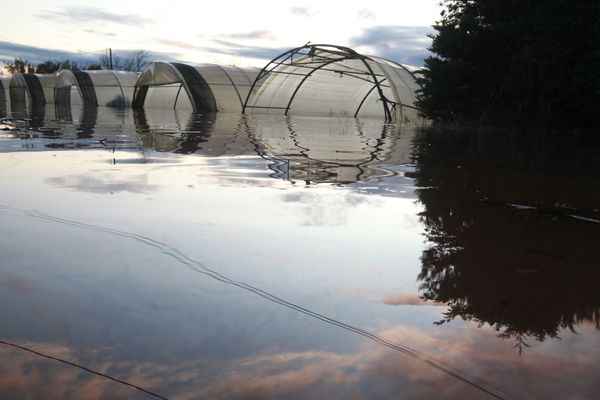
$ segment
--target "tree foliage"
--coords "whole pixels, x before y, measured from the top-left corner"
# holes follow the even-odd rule
[[[21,73],[31,73],[35,71],[35,67],[26,59],[18,57],[11,61],[5,61],[5,66],[10,74]]]
[[[5,66],[10,74],[21,73],[29,73],[50,74],[55,73],[61,70],[71,70],[76,71],[82,69],[92,70],[95,69],[101,69],[99,64],[80,65],[78,61],[66,59],[60,60],[47,60],[35,65],[31,63],[26,59],[18,57],[11,61],[5,61]]]
[[[148,59],[149,57],[148,52],[144,50],[136,50],[122,56],[113,54],[111,64],[111,59],[108,54],[104,54],[98,58],[103,69],[110,69],[124,71],[134,71],[138,72],[143,70],[149,63]]]
[[[436,32],[430,49],[434,55],[426,59],[421,82],[423,86],[418,103],[424,115],[436,120],[447,122],[472,122],[501,125],[525,125],[585,128],[600,127],[600,114],[597,110],[600,100],[600,31],[600,2],[593,0],[545,0],[541,2],[530,0],[443,0],[442,19],[433,26]]]
[[[54,61],[48,60],[41,63],[36,66],[35,71],[36,73],[45,74],[49,74],[57,72],[64,69],[76,71],[81,69],[77,61],[69,60],[64,60]]]

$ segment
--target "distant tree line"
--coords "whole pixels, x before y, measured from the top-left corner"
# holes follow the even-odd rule
[[[435,32],[430,49],[434,55],[426,59],[421,83],[423,87],[418,103],[424,115],[438,121],[449,123],[469,123],[567,128],[600,128],[600,34],[600,1],[594,0],[442,0],[442,18],[434,26]]]
[[[112,59],[108,54],[104,54],[99,58],[101,69],[110,69],[124,71],[142,71],[148,64],[149,53],[144,50],[135,50],[124,56],[112,55]]]
[[[107,53],[99,57],[98,63],[82,64],[78,61],[66,59],[60,60],[47,60],[38,64],[34,64],[23,58],[18,57],[11,61],[5,61],[5,66],[9,73],[32,73],[49,74],[57,72],[61,70],[93,70],[110,69],[124,71],[142,71],[148,64],[149,55],[147,51],[143,50],[137,50],[131,52],[124,56],[119,56],[115,55],[111,58]]]

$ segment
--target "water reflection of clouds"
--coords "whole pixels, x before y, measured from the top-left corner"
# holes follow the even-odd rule
[[[586,312],[597,312],[593,263],[595,228],[571,220],[559,222],[538,216],[534,209],[522,210],[481,201],[481,186],[490,185],[488,192],[514,187],[513,174],[499,180],[484,169],[469,179],[468,168],[456,169],[454,159],[432,171],[440,159],[430,147],[416,167],[408,163],[409,137],[372,130],[372,135],[341,134],[317,132],[321,124],[298,120],[291,133],[279,119],[250,123],[247,131],[237,130],[238,119],[196,132],[136,132],[131,124],[115,130],[107,123],[96,126],[89,148],[49,149],[46,144],[59,142],[47,132],[43,138],[5,140],[0,158],[4,204],[83,222],[82,226],[129,230],[173,244],[222,273],[326,315],[375,332],[390,326],[382,335],[526,397],[592,397],[598,388],[592,372],[598,370],[598,337]],[[4,293],[2,313],[11,323],[3,326],[3,335],[31,341],[73,344],[73,349],[56,348],[56,352],[179,398],[218,397],[362,397],[463,398],[482,394],[419,362],[321,322],[271,304],[188,274],[186,266],[165,258],[165,248],[142,249],[119,235],[113,238],[55,227],[4,218],[0,293]],[[0,382],[9,382],[13,360],[24,391],[38,390],[55,397],[132,397],[132,392],[81,373],[60,372],[74,377],[52,375],[61,368],[41,367],[33,358],[21,363],[9,354],[0,365]],[[498,321],[509,327],[545,326],[544,314],[564,309],[566,317],[576,315],[578,336],[549,320],[563,339],[532,343],[522,357],[484,321]],[[458,309],[456,317],[476,316],[471,324],[461,320],[435,327],[449,300],[468,298],[471,310]],[[441,308],[418,296],[417,265],[431,261],[431,291]],[[423,252],[423,223],[437,246]],[[512,204],[526,204],[520,193],[501,198]],[[106,207],[107,197],[88,193],[125,193],[111,198],[111,207]],[[36,250],[17,259],[12,251]],[[71,133],[72,143],[84,143],[79,134]],[[76,347],[97,348],[89,355]],[[512,288],[510,297],[495,288]],[[572,258],[568,266],[556,254]],[[349,152],[334,152],[342,144]],[[371,145],[380,135],[382,146]],[[446,145],[436,149],[446,155]]]
[[[161,186],[149,183],[149,178],[148,174],[140,174],[128,177],[125,181],[118,175],[106,173],[100,176],[88,174],[75,175],[47,178],[46,182],[54,186],[72,189],[82,192],[105,194],[112,193],[126,192],[140,194],[145,194],[161,190]]]
[[[7,292],[18,294],[28,294],[36,291],[37,287],[33,281],[22,276],[16,273],[10,272],[3,272],[0,276],[0,290]],[[7,259],[6,258],[7,254],[3,254],[3,258]]]
[[[386,398],[398,397],[416,399],[442,398],[447,399],[490,398],[483,393],[417,359],[410,358],[372,343],[364,343],[350,353],[300,349],[285,351],[273,349],[252,355],[215,360],[193,359],[172,364],[167,361],[121,359],[110,349],[75,350],[64,346],[45,343],[28,343],[29,347],[44,353],[76,362],[168,397],[182,399],[207,398],[363,398],[375,396]],[[595,350],[572,359],[571,351],[580,339],[566,331],[563,345],[549,344],[545,352],[531,352],[525,357],[515,358],[514,353],[504,351],[505,343],[496,340],[489,333],[466,326],[450,331],[426,331],[397,325],[380,333],[386,338],[405,341],[440,360],[452,363],[494,386],[497,394],[503,398],[567,398],[575,393],[581,398],[593,398],[600,388],[595,376],[598,367],[599,351]],[[11,361],[0,364],[0,393],[11,393],[17,397],[82,398],[131,397],[140,394],[133,389],[95,376],[78,369],[13,349],[0,346],[1,359]],[[599,342],[592,328],[584,326],[581,334],[591,344]],[[567,371],[562,367],[567,360],[571,366]]]
[[[432,305],[436,305],[436,303],[427,300],[417,293],[406,293],[404,294],[389,294],[384,296],[382,300],[383,303],[389,305],[426,305],[430,306]]]
[[[304,217],[303,226],[324,226],[324,225],[337,226],[346,224],[348,217],[348,210],[363,205],[368,205],[375,208],[383,206],[375,197],[370,197],[349,192],[334,191],[330,192],[313,192],[309,191],[292,191],[281,196],[284,203],[297,203],[302,205],[302,213]]]

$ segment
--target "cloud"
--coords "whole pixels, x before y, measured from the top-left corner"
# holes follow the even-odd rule
[[[392,295],[392,294],[384,296],[382,303],[389,305],[436,305],[436,303],[428,301],[424,299],[416,293],[412,294],[398,294]]]
[[[136,176],[131,179],[126,181],[117,179],[113,176],[100,177],[85,175],[74,175],[72,176],[50,178],[47,180],[50,184],[61,187],[73,189],[80,192],[99,193],[103,194],[108,193],[126,192],[135,193],[147,193],[158,190],[159,186],[148,183],[148,176],[144,175]]]
[[[260,398],[392,398],[401,393],[403,398],[419,399],[442,398],[447,399],[488,398],[486,394],[440,370],[418,357],[410,357],[370,341],[364,341],[346,351],[304,349],[289,346],[295,350],[262,349],[254,354],[231,354],[227,357],[212,358],[205,353],[156,360],[152,351],[140,357],[133,357],[122,349],[83,347],[78,349],[50,343],[30,342],[20,344],[42,353],[67,360],[172,398],[190,399],[201,398],[226,398],[237,399]],[[409,343],[422,354],[434,355],[437,363],[505,398],[593,398],[600,388],[600,383],[596,378],[598,367],[597,352],[574,352],[584,339],[588,348],[596,349],[598,340],[594,326],[584,326],[583,335],[565,334],[564,340],[545,343],[544,351],[533,351],[520,357],[511,348],[511,344],[496,338],[492,329],[478,329],[472,325],[465,325],[454,330],[425,330],[399,325],[378,333],[389,341]],[[132,387],[116,383],[84,370],[0,344],[0,394],[12,398],[130,398],[138,394]],[[458,371],[449,365],[461,366]]]
[[[235,40],[246,40],[269,39],[275,39],[275,36],[273,32],[265,30],[258,30],[254,31],[235,33],[220,35],[219,36],[223,38]]]
[[[66,59],[75,60],[82,63],[98,62],[98,55],[84,55],[79,53],[53,49],[48,49],[6,42],[0,42],[0,60],[12,61],[13,58],[20,57],[26,59],[32,63],[39,63],[48,60],[59,60]]]
[[[310,17],[314,16],[319,13],[309,8],[305,7],[291,7],[290,9],[290,13],[295,16],[306,17]]]
[[[31,63],[35,64],[50,60],[63,60],[67,59],[76,61],[83,65],[99,62],[99,58],[102,52],[95,54],[67,51],[55,49],[48,49],[0,41],[0,61],[12,61],[14,58],[19,57],[26,59]],[[179,54],[175,53],[169,53],[149,52],[151,60],[161,59],[167,61],[173,61],[179,58]],[[132,50],[114,50],[113,55],[126,56],[130,54]]]
[[[204,48],[189,42],[180,41],[176,40],[159,38],[155,37],[151,39],[155,43],[171,47],[176,47],[181,49],[190,50],[203,50]]]
[[[298,206],[302,208],[303,219],[302,226],[341,226],[347,223],[349,210],[363,204],[370,204],[374,207],[378,207],[378,201],[367,196],[350,193],[341,196],[336,194],[321,194],[305,192],[293,192],[282,195],[282,201],[286,203],[298,203]]]
[[[427,35],[431,34],[435,31],[430,27],[386,26],[374,26],[363,30],[361,34],[352,38],[350,44],[354,47],[361,47],[366,49],[363,52],[382,57],[395,61],[415,65],[422,65],[425,58],[430,54],[427,48],[431,45],[431,40]]]
[[[107,23],[141,27],[154,21],[148,18],[142,17],[136,14],[119,14],[93,7],[65,7],[64,9],[56,11],[54,10],[44,10],[36,16],[46,19],[51,19],[74,24],[97,23]]]
[[[103,32],[92,29],[85,29],[84,31],[91,34],[96,35],[101,35],[111,37],[113,37],[118,36],[114,33],[110,32]]]
[[[371,19],[375,18],[376,14],[372,11],[368,9],[362,9],[357,12],[359,18],[364,19]]]
[[[243,45],[238,43],[216,39],[212,41],[224,47],[217,47],[212,47],[206,48],[212,52],[230,55],[242,56],[244,57],[264,59],[271,59],[289,50],[289,48],[273,48],[254,46]]]
[[[287,48],[274,48],[254,46],[244,45],[239,43],[221,39],[214,39],[210,41],[215,45],[197,45],[192,43],[168,39],[156,38],[151,39],[156,43],[172,47],[176,47],[182,49],[190,51],[197,51],[224,55],[244,57],[269,60],[282,53],[290,49]]]

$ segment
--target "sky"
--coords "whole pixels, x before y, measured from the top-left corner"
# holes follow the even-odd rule
[[[421,65],[430,42],[431,25],[440,18],[439,0],[358,1],[354,0],[332,1],[315,0],[238,2],[226,1],[201,2],[184,0],[173,2],[107,0],[100,2],[85,2],[78,0],[32,0],[25,2],[10,2],[10,18],[3,18],[3,28],[0,32],[0,61],[21,56],[35,63],[50,59],[76,58],[86,62],[93,62],[110,47],[116,52],[143,49],[149,51],[153,60],[176,60],[193,63],[214,63],[243,66],[263,66],[266,61],[287,50],[308,43],[324,43],[348,46],[364,54],[375,55],[410,64]]]

